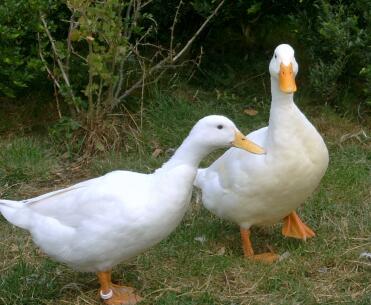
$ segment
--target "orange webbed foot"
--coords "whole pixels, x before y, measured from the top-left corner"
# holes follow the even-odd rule
[[[112,284],[111,288],[112,292],[112,297],[108,298],[110,299],[103,300],[105,304],[112,305],[134,305],[138,303],[144,299],[133,293],[134,291],[133,287],[121,286],[113,284]]]
[[[284,218],[284,224],[282,230],[282,234],[287,237],[290,237],[304,240],[304,241],[308,238],[314,237],[316,235],[315,234],[308,226],[303,223],[295,211],[294,211]]]
[[[251,259],[252,260],[266,263],[270,264],[278,260],[279,260],[280,256],[279,255],[272,252],[270,252],[259,254],[254,254],[250,238],[250,231],[251,230],[247,229],[240,228],[240,231],[242,240],[242,244],[245,258]]]
[[[103,272],[98,272],[98,278],[101,286],[99,292],[100,297],[105,304],[112,305],[134,305],[138,303],[143,299],[139,296],[134,293],[134,288],[126,286],[122,286],[118,285],[112,283],[111,278],[111,271],[107,271]]]
[[[246,258],[248,258],[252,260],[261,262],[269,264],[273,263],[279,260],[280,258],[281,257],[277,254],[272,252],[268,252],[266,253],[256,254],[252,256]]]
[[[117,289],[124,292],[128,292],[132,293],[136,290],[132,287],[123,285],[113,284],[112,282],[111,286],[115,289]]]

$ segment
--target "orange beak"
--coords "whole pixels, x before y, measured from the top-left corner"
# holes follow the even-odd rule
[[[280,67],[279,80],[279,86],[281,91],[285,93],[291,93],[296,92],[297,89],[294,75],[292,65],[291,63],[287,66],[281,63]]]
[[[265,154],[265,152],[263,148],[246,138],[241,132],[237,130],[235,133],[235,138],[232,144],[235,147],[240,148],[254,154]]]

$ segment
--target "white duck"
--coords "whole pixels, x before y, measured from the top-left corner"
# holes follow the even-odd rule
[[[277,259],[278,255],[271,253],[265,253],[255,256],[250,239],[250,227],[254,225],[269,225],[284,220],[283,235],[304,240],[315,235],[313,231],[303,223],[294,210],[307,199],[317,187],[327,168],[329,160],[328,151],[322,137],[295,104],[293,100],[293,94],[296,90],[295,77],[298,71],[298,65],[295,59],[293,48],[285,43],[277,47],[270,62],[269,69],[271,77],[271,88],[272,98],[269,122],[269,126],[260,129],[248,134],[249,138],[265,149],[266,155],[255,155],[232,148],[227,151],[209,167],[199,170],[194,184],[202,190],[202,198],[204,206],[219,217],[235,222],[240,226],[244,255],[251,258],[271,262]]]
[[[216,148],[236,146],[257,153],[264,153],[261,148],[246,139],[230,120],[225,117],[213,115],[201,119],[195,126],[171,159],[152,174],[145,174],[127,171],[115,171],[100,177],[82,182],[67,188],[49,193],[30,199],[20,201],[0,200],[0,212],[9,222],[30,232],[35,243],[50,257],[75,269],[85,272],[97,272],[100,285],[100,296],[108,304],[136,304],[141,298],[133,293],[133,288],[114,285],[111,281],[111,269],[120,262],[135,256],[159,242],[170,234],[180,222],[189,204],[194,180],[200,160]]]

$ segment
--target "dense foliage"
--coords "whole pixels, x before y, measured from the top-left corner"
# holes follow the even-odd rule
[[[368,103],[370,103],[370,97],[366,91],[369,86],[370,82],[371,39],[369,25],[371,21],[371,3],[368,1],[355,1],[348,4],[344,3],[331,4],[325,1],[322,1],[314,5],[314,10],[316,14],[314,21],[310,21],[309,16],[302,15],[302,19],[307,21],[304,27],[303,31],[307,28],[311,29],[306,36],[304,42],[308,47],[308,55],[313,66],[310,70],[310,80],[313,90],[318,93],[328,101],[336,101],[344,92],[343,88],[356,91],[363,98],[368,98]]]
[[[32,82],[39,74],[41,65],[37,53],[37,43],[35,34],[37,31],[38,19],[38,15],[33,6],[27,1],[5,1],[0,7],[0,93],[13,97],[19,89],[26,86]]]
[[[301,71],[300,77],[305,79],[307,89],[311,94],[315,94],[322,103],[326,102],[335,106],[343,107],[345,102],[351,102],[358,105],[366,102],[371,106],[370,93],[371,33],[370,29],[371,19],[371,2],[366,0],[348,1],[330,1],[326,0],[312,1],[301,0],[293,1],[281,1],[275,0],[261,1],[257,0],[249,1],[240,0],[228,3],[203,42],[206,43],[206,54],[211,54],[210,58],[214,62],[220,63],[220,57],[227,58],[234,58],[241,66],[242,58],[246,58],[252,55],[256,58],[257,53],[266,53],[270,55],[273,48],[280,43],[287,42],[294,46],[300,61]],[[206,0],[195,1],[201,12],[205,5]],[[269,58],[259,57],[265,61]]]
[[[312,90],[328,101],[336,104],[344,90],[352,90],[363,100],[369,99],[370,71],[370,44],[371,4],[368,0],[346,1],[330,1],[326,0],[316,1],[241,0],[226,2],[218,16],[198,40],[194,50],[198,50],[200,45],[204,46],[205,54],[204,64],[220,60],[221,56],[235,57],[235,61],[248,53],[253,53],[259,50],[270,50],[280,42],[287,41],[294,45],[307,59],[304,69],[308,69],[308,76]],[[40,14],[45,14],[53,31],[58,33],[57,37],[62,41],[67,38],[60,33],[68,33],[68,8],[79,2],[92,5],[93,1],[23,0],[19,1],[5,0],[0,8],[0,91],[3,95],[12,96],[24,92],[23,88],[31,85],[45,73],[40,60],[37,33],[43,33],[40,18]],[[157,31],[152,37],[155,41],[159,41],[163,44],[169,44],[169,32],[179,1],[175,0],[161,0],[150,3],[141,13],[141,25],[135,30],[144,31],[152,21],[157,27]],[[189,36],[202,20],[215,6],[215,0],[196,0],[182,5],[179,13],[176,31],[176,41]],[[111,0],[99,3],[109,18]],[[112,22],[121,23],[113,20],[118,17],[113,16]],[[74,81],[82,81],[81,76]],[[106,19],[105,27],[110,24]],[[74,69],[81,70],[77,65]]]
[[[371,64],[371,32],[371,2],[366,0],[345,1],[269,0],[241,0],[231,1],[197,0],[192,1],[166,0],[147,1],[135,0],[126,1],[112,0],[99,1],[87,0],[4,0],[0,6],[0,95],[12,97],[43,87],[49,87],[52,95],[53,87],[57,102],[60,121],[50,133],[54,139],[65,139],[64,143],[72,143],[74,139],[93,139],[94,149],[106,147],[105,142],[112,143],[108,135],[120,134],[112,120],[107,126],[107,115],[118,111],[122,105],[126,108],[136,104],[142,106],[143,97],[149,84],[157,81],[164,71],[173,71],[181,61],[195,59],[202,53],[201,71],[206,72],[195,78],[208,86],[230,88],[234,86],[225,75],[228,69],[239,72],[242,66],[249,66],[250,71],[265,71],[268,58],[276,45],[283,42],[292,44],[299,55],[301,70],[300,77],[305,80],[305,89],[322,103],[327,103],[342,109],[348,107],[370,106]],[[215,8],[223,1],[223,6],[201,31],[195,36],[205,20],[215,13]],[[88,135],[75,135],[78,130],[90,131]],[[183,48],[191,40],[191,48]]]
[[[39,54],[38,34],[42,31],[40,16],[41,13],[46,13],[52,17],[53,23],[54,31],[58,33],[58,39],[62,37],[61,33],[67,25],[64,19],[65,15],[65,6],[62,1],[54,0],[22,0],[16,1],[8,0],[3,0],[0,6],[0,95],[11,97],[24,93],[27,90],[32,90],[32,88],[28,88],[36,85],[39,88],[45,86],[48,82]]]

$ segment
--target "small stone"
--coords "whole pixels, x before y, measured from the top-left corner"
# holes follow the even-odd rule
[[[218,248],[217,255],[222,256],[224,255],[226,251],[225,247],[221,247],[219,250]]]
[[[206,238],[203,234],[202,236],[198,236],[194,238],[194,240],[199,242],[202,243],[206,242]]]
[[[361,259],[365,259],[371,261],[371,253],[369,252],[364,252],[360,254],[359,258]]]
[[[291,254],[287,251],[285,252],[281,255],[279,257],[279,261],[281,261],[287,259],[290,255]]]

